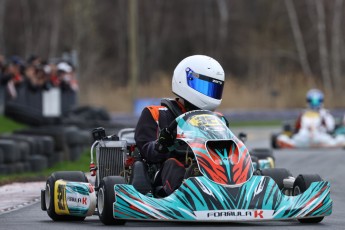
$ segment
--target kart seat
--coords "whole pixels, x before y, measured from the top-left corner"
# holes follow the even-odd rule
[[[188,179],[189,177],[193,177],[202,176],[202,173],[200,171],[196,162],[193,162],[186,170],[186,172],[184,178],[184,179]]]
[[[148,177],[147,167],[143,161],[139,160],[136,160],[133,165],[132,172],[130,180],[130,184],[134,186],[133,187],[141,193],[143,194],[147,194],[152,192],[152,188],[149,176]]]

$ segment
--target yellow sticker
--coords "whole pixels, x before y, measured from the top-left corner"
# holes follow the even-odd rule
[[[204,127],[217,126],[222,126],[222,122],[213,115],[207,114],[203,114],[201,115],[193,116],[189,121],[190,124],[197,127],[204,126]]]
[[[61,215],[68,215],[69,213],[69,212],[66,199],[66,182],[62,180],[58,180],[55,182],[54,191],[54,199],[55,213]]]

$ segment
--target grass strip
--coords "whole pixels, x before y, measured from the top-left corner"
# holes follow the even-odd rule
[[[18,123],[4,116],[0,116],[0,133],[5,133],[12,132],[19,129],[25,128],[26,126],[20,123]]]

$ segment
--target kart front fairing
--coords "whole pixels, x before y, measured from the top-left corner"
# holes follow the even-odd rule
[[[274,180],[269,177],[259,176],[253,176],[245,183],[237,187],[230,187],[221,185],[209,180],[205,176],[188,178],[182,184],[174,193],[167,197],[163,198],[154,198],[140,193],[131,185],[115,185],[114,218],[138,220],[165,220],[188,221],[254,221],[267,220],[294,219],[308,217],[316,217],[330,215],[332,211],[332,201],[330,198],[330,188],[328,182],[315,182],[303,193],[297,196],[291,197],[282,194]]]
[[[170,195],[164,198],[157,198],[139,193],[132,185],[115,185],[115,201],[113,205],[113,217],[120,219],[153,220],[202,221],[227,221],[291,219],[307,217],[314,217],[330,215],[332,211],[332,201],[330,197],[330,186],[328,182],[315,182],[303,193],[297,196],[285,196],[280,190],[274,180],[269,177],[253,175],[253,169],[250,156],[247,149],[242,142],[238,140],[218,116],[211,112],[205,111],[194,111],[177,117],[177,138],[186,142],[194,152],[199,168],[203,176],[189,178],[183,181],[182,185]]]
[[[246,147],[230,130],[220,118],[214,113],[207,111],[192,111],[194,112],[187,113],[177,118],[177,139],[181,140],[187,143],[193,152],[200,171],[204,176],[213,181],[225,185],[238,185],[243,183],[249,179],[253,173],[253,169],[250,156]]]

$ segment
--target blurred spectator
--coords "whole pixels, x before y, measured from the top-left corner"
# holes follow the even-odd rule
[[[41,63],[41,59],[40,57],[33,54],[28,58],[27,63],[29,65],[37,66],[41,65],[42,61]]]
[[[77,98],[78,84],[75,76],[74,67],[69,63],[65,61],[57,63],[49,63],[36,55],[32,55],[25,61],[17,56],[13,56],[7,59],[0,54],[0,85],[4,86],[2,92],[5,91],[4,96],[3,110],[8,116],[22,117],[26,116],[26,121],[43,114],[44,108],[48,107],[44,103],[44,101],[49,100],[54,100],[56,97],[56,102],[60,105],[62,114],[66,113],[77,105]],[[53,88],[58,89],[59,90],[49,90]]]
[[[4,56],[0,54],[0,78],[1,80],[1,76],[4,70],[6,62],[6,60]]]
[[[72,66],[66,62],[62,62],[57,65],[57,74],[58,78],[60,81],[60,85],[63,91],[64,90],[68,90],[77,91],[78,89],[78,85],[77,81],[75,77],[74,71]]]
[[[1,76],[1,81],[0,79],[1,84],[6,85],[7,90],[8,94],[11,98],[16,98],[17,96],[17,91],[16,87],[19,87],[24,81],[23,73],[24,69],[24,63],[19,57],[15,56],[14,56],[10,58],[8,65],[5,66],[3,72]]]
[[[46,90],[50,88],[51,86],[49,78],[49,74],[46,72],[45,67],[47,64],[41,60],[42,59],[37,56],[33,55],[28,59],[27,65],[25,71],[25,77],[27,78],[29,87],[32,91],[35,91],[44,89]]]
[[[57,66],[55,64],[51,63],[47,63],[44,67],[44,70],[48,77],[49,84],[53,87],[59,87],[61,83],[61,82],[58,76],[57,70]]]

